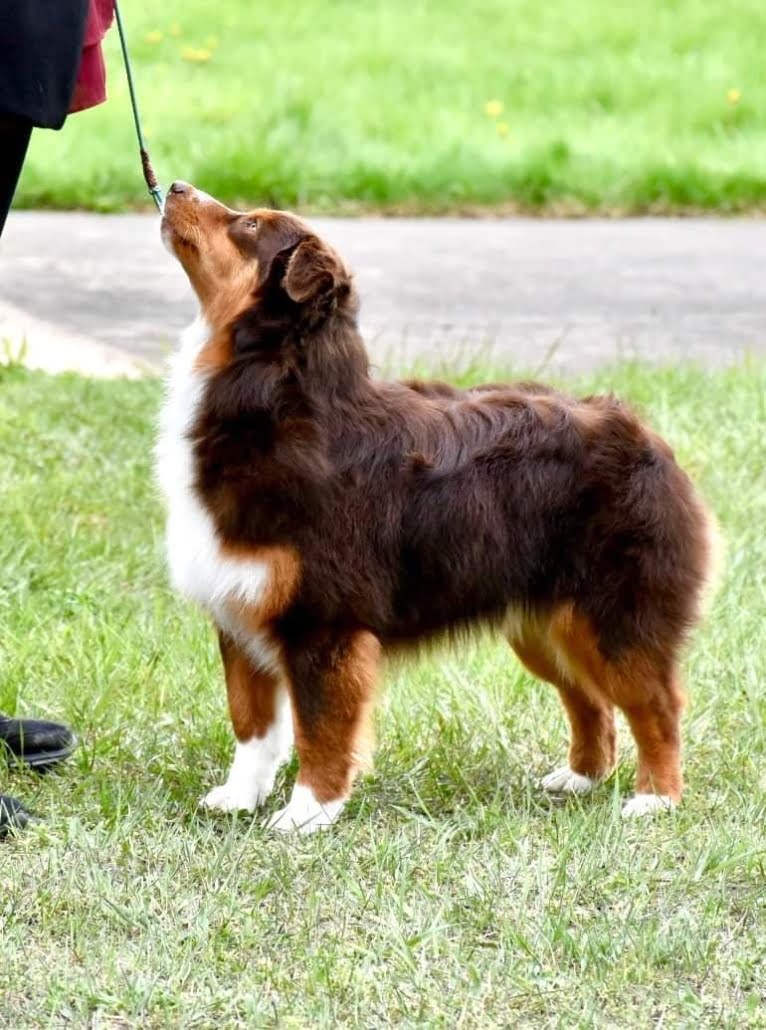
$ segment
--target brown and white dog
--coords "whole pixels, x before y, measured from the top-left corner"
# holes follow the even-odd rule
[[[482,386],[465,392],[440,383],[375,381],[357,327],[357,302],[350,274],[337,254],[296,216],[269,209],[239,214],[180,181],[170,188],[163,220],[163,239],[185,268],[201,310],[172,361],[157,450],[158,470],[168,507],[167,550],[173,584],[210,613],[218,629],[237,751],[227,780],[203,799],[208,808],[251,811],[266,800],[294,742],[301,764],[290,802],[269,821],[274,828],[310,831],[335,821],[370,753],[375,684],[381,652],[483,623],[501,631],[530,672],[556,686],[571,724],[569,761],[540,782],[548,792],[584,792],[610,774],[616,763],[614,708],[624,711],[638,746],[637,790],[623,810],[629,816],[672,807],[682,796],[679,722],[683,701],[678,662],[711,572],[713,523],[667,445],[612,396],[577,400],[536,384]]]

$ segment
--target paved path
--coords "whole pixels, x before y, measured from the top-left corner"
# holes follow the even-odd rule
[[[491,356],[516,369],[577,371],[627,355],[659,361],[693,358],[713,365],[735,360],[749,350],[766,353],[766,220],[662,219],[548,221],[530,220],[371,219],[356,220],[314,219],[318,231],[339,248],[357,274],[362,300],[362,326],[376,362],[410,365],[420,357],[427,366]],[[161,246],[155,215],[100,216],[87,214],[21,213],[11,215],[0,250],[0,301],[28,313],[36,326],[120,348],[158,365],[195,309],[183,273]]]

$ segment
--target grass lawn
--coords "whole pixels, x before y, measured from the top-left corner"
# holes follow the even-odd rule
[[[766,206],[766,77],[763,73],[766,8],[761,0],[645,0],[641,3],[598,4],[591,0],[484,0],[468,5],[457,0],[323,0],[273,4],[231,0],[217,8],[206,0],[123,0],[139,92],[156,168],[166,183],[176,177],[188,179],[231,202],[246,201],[317,210],[465,211],[483,207],[553,212],[718,209],[728,211]],[[26,206],[117,208],[145,202],[115,31],[108,38],[111,103],[71,119],[61,134],[36,132],[19,199]]]
[[[60,716],[76,726],[82,745],[68,765],[43,779],[19,771],[3,772],[2,788],[25,799],[46,821],[0,846],[0,1025],[18,1027],[424,1026],[509,1027],[763,1027],[766,1023],[766,692],[764,688],[766,569],[766,364],[752,364],[721,373],[619,367],[582,386],[611,387],[641,406],[671,441],[719,515],[728,541],[727,571],[714,611],[688,659],[690,706],[685,722],[688,797],[676,815],[638,824],[620,820],[619,797],[632,788],[635,755],[626,740],[620,772],[588,801],[554,804],[537,792],[532,781],[565,757],[566,729],[555,691],[528,678],[505,647],[491,642],[390,673],[380,707],[377,770],[360,784],[343,820],[328,834],[299,839],[268,836],[257,819],[202,815],[196,801],[221,778],[232,749],[214,635],[202,618],[171,595],[163,574],[160,509],[152,484],[150,450],[159,393],[157,381],[103,383],[10,370],[0,373],[0,584],[0,710]],[[281,778],[273,806],[283,804],[294,770]]]

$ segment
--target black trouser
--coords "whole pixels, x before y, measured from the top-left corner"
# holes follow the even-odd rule
[[[0,236],[1,236],[14,195],[28,147],[32,129],[32,123],[0,113]]]

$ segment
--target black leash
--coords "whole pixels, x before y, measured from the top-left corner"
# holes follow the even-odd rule
[[[162,212],[164,201],[163,194],[153,169],[143,135],[134,86],[130,61],[124,29],[119,9],[118,0],[114,0],[114,8],[124,63],[128,85],[143,174],[148,190],[159,211]]]

